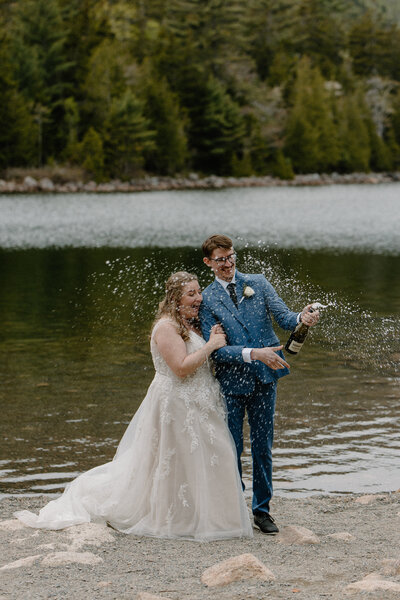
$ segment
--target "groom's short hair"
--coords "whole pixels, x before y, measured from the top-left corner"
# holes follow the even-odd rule
[[[203,242],[202,246],[202,250],[205,257],[210,258],[214,250],[218,248],[222,248],[228,250],[233,247],[233,242],[228,236],[220,234],[216,234],[209,237]]]

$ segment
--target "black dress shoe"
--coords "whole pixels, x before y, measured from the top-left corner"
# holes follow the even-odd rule
[[[262,533],[270,535],[274,535],[279,532],[279,530],[273,518],[267,513],[260,514],[254,515],[254,523],[255,527],[259,529]]]

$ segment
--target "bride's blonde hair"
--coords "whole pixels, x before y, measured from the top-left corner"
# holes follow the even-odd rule
[[[153,326],[156,324],[159,319],[166,316],[171,318],[178,326],[178,332],[185,341],[189,340],[189,332],[182,319],[179,309],[180,304],[183,293],[183,287],[188,283],[199,280],[196,275],[184,271],[180,271],[172,274],[166,282],[165,287],[166,293],[164,299],[160,302]]]

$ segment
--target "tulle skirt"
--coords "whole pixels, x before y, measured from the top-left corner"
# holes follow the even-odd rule
[[[55,530],[92,521],[109,523],[114,528],[124,533],[168,538],[181,538],[201,541],[252,536],[252,530],[237,468],[236,453],[225,419],[216,382],[191,402],[183,386],[179,387],[169,378],[157,373],[140,407],[127,429],[112,461],[83,473],[68,485],[61,496],[45,505],[38,515],[28,511],[14,513],[23,523],[31,527]]]

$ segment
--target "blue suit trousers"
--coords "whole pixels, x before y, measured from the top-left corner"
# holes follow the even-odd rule
[[[254,391],[249,394],[242,395],[224,394],[228,411],[228,424],[236,446],[239,472],[242,478],[241,456],[243,451],[243,424],[246,410],[250,429],[250,437],[253,467],[253,492],[252,509],[254,514],[261,514],[269,511],[269,503],[273,494],[272,475],[272,450],[274,431],[274,418],[276,398],[276,382],[265,384],[257,380]],[[242,480],[243,490],[244,485]]]

